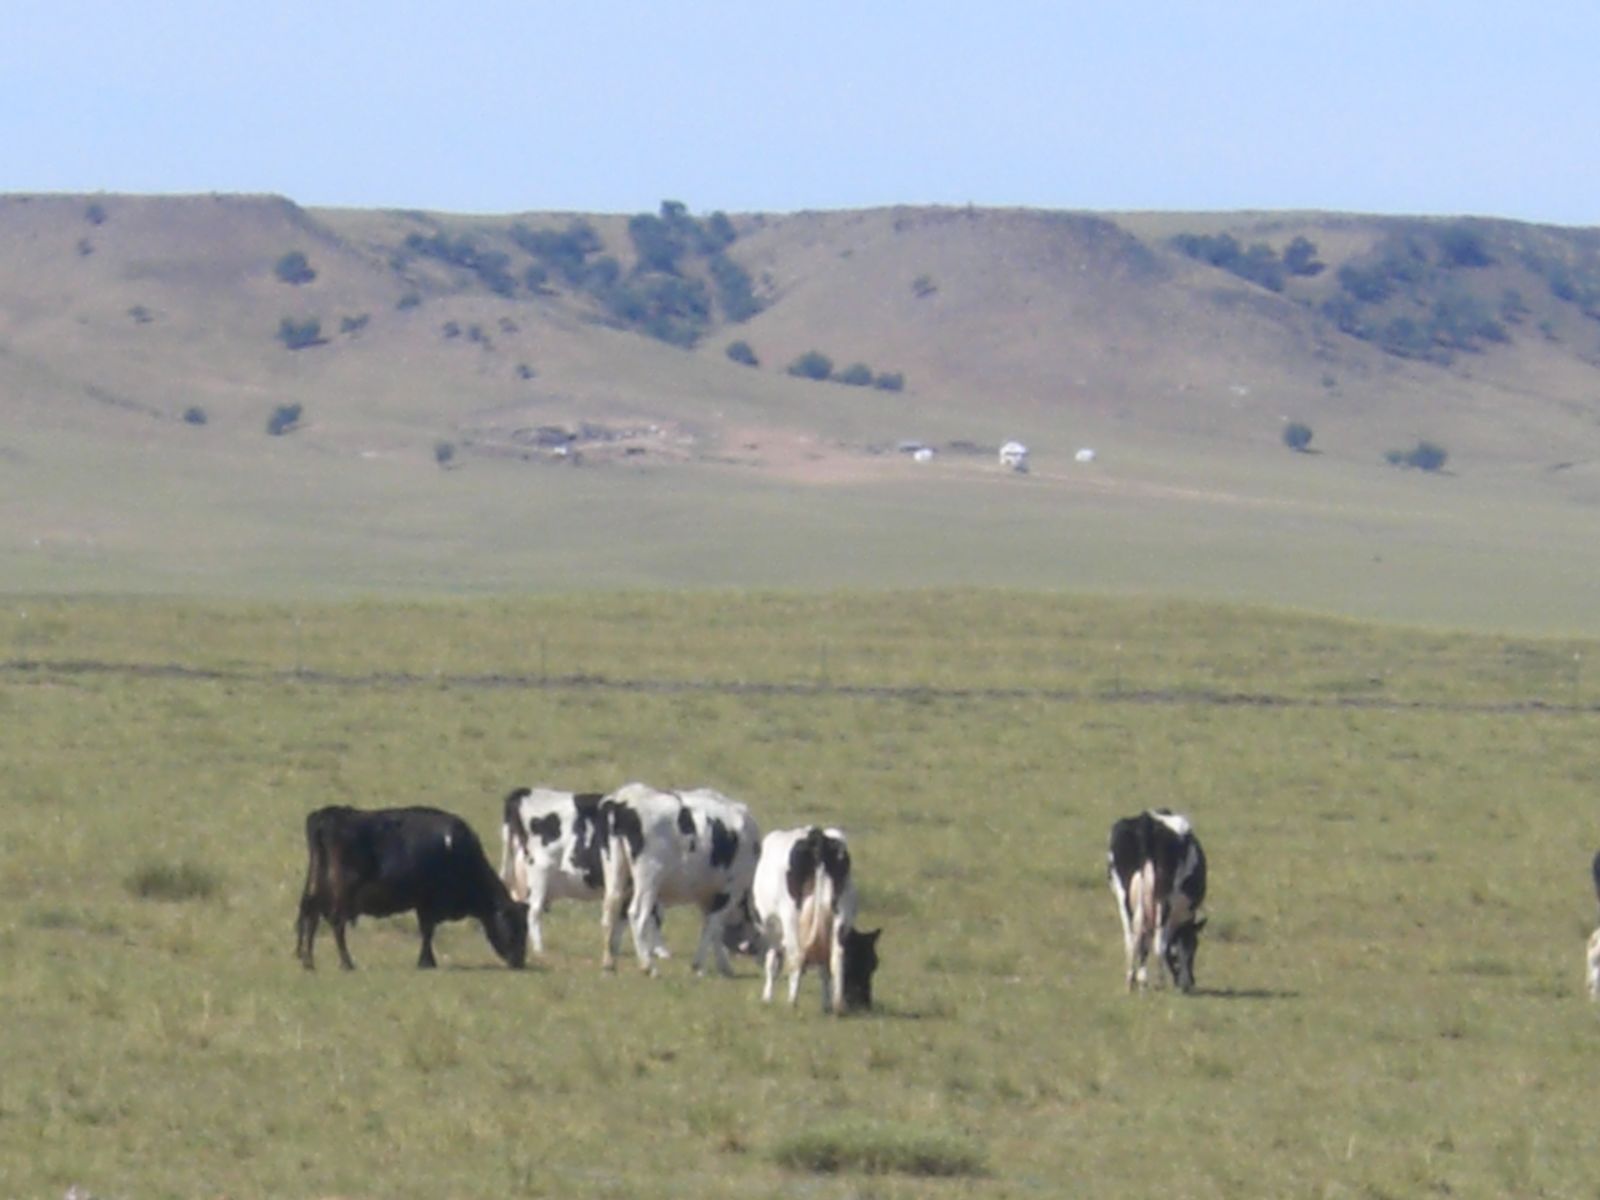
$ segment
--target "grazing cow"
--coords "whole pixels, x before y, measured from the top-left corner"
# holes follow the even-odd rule
[[[752,901],[766,950],[763,1001],[770,1003],[778,973],[788,963],[790,1004],[797,1003],[802,975],[809,966],[817,965],[821,977],[823,1012],[839,1013],[871,1007],[871,977],[877,966],[876,943],[882,929],[864,933],[855,929],[857,895],[846,838],[838,829],[812,826],[772,832],[764,838],[752,888]]]
[[[541,917],[555,899],[602,900],[605,883],[603,859],[607,843],[607,822],[602,793],[575,793],[519,787],[505,796],[501,876],[514,899],[528,902],[528,937],[534,954],[543,954]]]
[[[1586,976],[1588,989],[1591,999],[1600,1000],[1600,927],[1589,938],[1586,953]],[[1600,852],[1596,853],[1591,865],[1591,871],[1596,891],[1597,900],[1600,900]]]
[[[297,922],[297,953],[307,970],[313,968],[313,945],[320,918],[331,923],[343,968],[354,969],[345,941],[345,927],[361,916],[387,916],[415,910],[422,938],[418,967],[436,967],[431,940],[438,923],[472,917],[480,921],[493,949],[505,963],[517,969],[525,965],[528,924],[527,906],[514,901],[487,858],[476,834],[460,817],[435,809],[419,807],[366,811],[336,805],[311,812],[305,820],[309,864]]]
[[[705,915],[693,963],[696,973],[703,971],[708,953],[714,955],[719,972],[732,975],[724,932],[744,921],[759,848],[760,833],[746,806],[710,789],[666,793],[640,783],[630,783],[602,801],[608,824],[608,841],[603,855],[606,889],[602,912],[604,943],[602,963],[606,969],[614,969],[618,919],[625,904],[640,968],[657,974],[656,959],[669,956],[660,933],[660,908],[694,903]]]
[[[1159,808],[1117,822],[1112,826],[1108,856],[1108,876],[1124,931],[1129,991],[1147,983],[1146,963],[1153,947],[1158,962],[1165,964],[1176,986],[1186,992],[1193,989],[1198,936],[1207,919],[1198,913],[1206,891],[1206,859],[1188,818]]]

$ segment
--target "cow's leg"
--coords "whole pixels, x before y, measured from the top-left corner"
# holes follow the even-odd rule
[[[541,878],[538,882],[530,885],[527,896],[528,912],[527,918],[528,938],[529,945],[535,955],[543,955],[542,932],[542,915],[546,905],[546,882]]]
[[[346,970],[354,970],[355,966],[347,949],[345,931],[346,923],[342,916],[337,913],[329,918],[333,930],[342,968]]]
[[[824,1010],[839,1014],[843,1014],[844,958],[844,942],[848,924],[842,916],[833,921],[827,968],[824,974]]]
[[[620,917],[628,897],[620,881],[614,881],[608,870],[601,910],[602,945],[602,969],[609,971],[616,970],[616,956],[621,933]]]
[[[421,949],[417,965],[421,969],[434,969],[437,965],[432,944],[433,936],[437,922],[430,914],[426,916],[419,910],[418,917],[421,936]]]
[[[711,908],[705,914],[700,941],[696,951],[693,966],[697,974],[703,972],[707,950],[711,951],[719,974],[730,978],[734,974],[724,941],[724,932],[730,911],[729,898],[726,893],[718,893],[712,900]]]
[[[769,1004],[772,998],[777,977],[782,969],[784,961],[784,953],[781,938],[770,936],[764,960],[764,983],[762,1001]]]
[[[785,954],[788,959],[789,984],[788,997],[791,1006],[797,1006],[801,982],[806,966],[804,953],[796,936],[793,941],[786,937],[785,942]]]
[[[629,919],[634,937],[636,954],[641,970],[653,975],[659,974],[656,949],[660,943],[660,930],[657,909],[657,896],[659,884],[658,871],[651,863],[635,864],[633,874],[634,891],[629,906]]]
[[[1132,913],[1133,904],[1129,889],[1113,869],[1109,875],[1110,885],[1114,895],[1124,937],[1125,957],[1125,977],[1127,990],[1132,991],[1136,989],[1137,949],[1139,934],[1136,928],[1137,918]]]
[[[297,941],[296,952],[306,970],[314,970],[314,942],[319,922],[320,912],[312,897],[308,892],[302,899],[297,924]]]
[[[1600,1000],[1600,928],[1591,935],[1588,943],[1586,955],[1586,971],[1588,990],[1591,999]]]

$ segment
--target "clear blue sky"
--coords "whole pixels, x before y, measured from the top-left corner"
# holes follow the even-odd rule
[[[652,210],[666,197],[700,211],[785,211],[914,202],[1102,210],[1323,209],[1364,212],[1473,214],[1600,226],[1600,2],[1580,0],[1510,4],[1473,0],[1034,2],[1030,0],[811,0],[807,3],[586,0],[485,0],[448,4],[394,0],[6,0],[0,20],[0,191],[279,192],[305,205],[377,206],[474,212]]]

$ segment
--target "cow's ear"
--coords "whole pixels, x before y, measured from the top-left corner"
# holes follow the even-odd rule
[[[1197,933],[1202,930],[1206,925],[1208,920],[1208,916],[1201,915],[1194,923],[1194,928]]]
[[[878,938],[882,932],[882,927],[871,931],[862,931],[860,936],[865,940],[875,945]]]

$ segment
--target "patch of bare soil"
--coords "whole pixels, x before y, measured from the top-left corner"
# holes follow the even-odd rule
[[[606,421],[552,422],[533,424],[486,423],[463,430],[463,447],[474,454],[532,462],[580,466],[635,462],[687,462],[694,456],[697,438],[675,423],[617,417]]]
[[[727,431],[718,450],[706,460],[760,471],[788,481],[824,486],[873,481],[895,477],[912,465],[892,455],[871,455],[862,448],[800,431],[775,428],[744,428]]]

